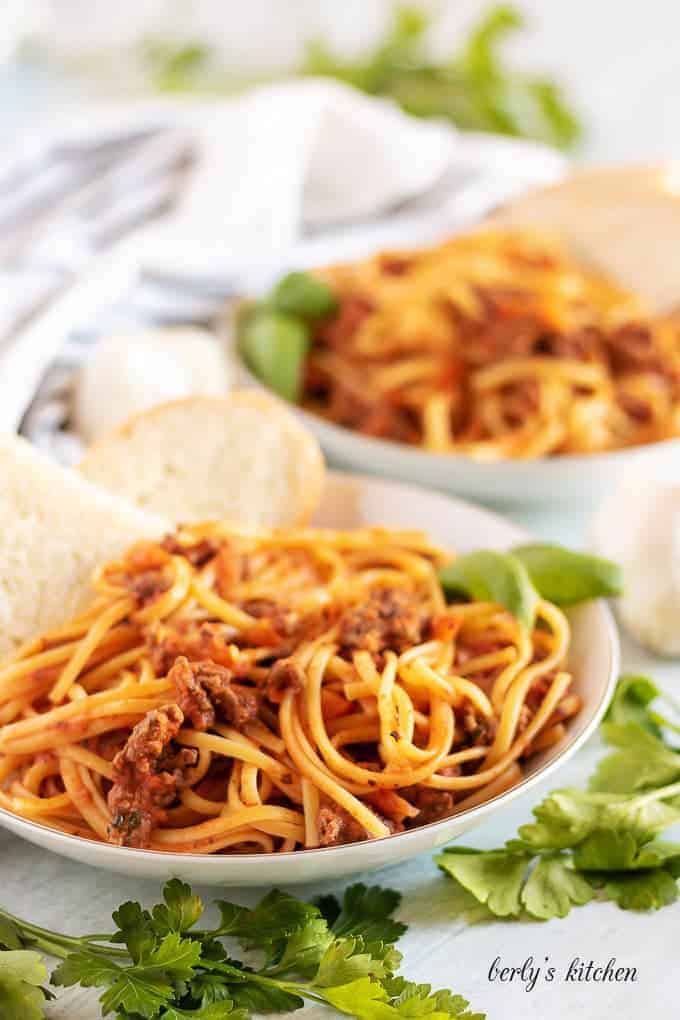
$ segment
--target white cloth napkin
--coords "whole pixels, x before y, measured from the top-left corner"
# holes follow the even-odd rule
[[[256,89],[241,101],[190,113],[188,126],[196,142],[198,163],[179,206],[163,226],[163,235],[182,241],[196,240],[223,249],[225,240],[241,253],[257,254],[264,244],[267,250],[287,251],[306,226],[322,227],[377,215],[428,190],[441,180],[455,159],[458,135],[451,127],[406,116],[388,101],[369,98],[342,84],[322,80],[294,82]]]
[[[92,306],[97,295],[106,295],[107,311],[116,303],[124,318],[129,293],[116,293],[110,267],[133,264],[143,273],[172,280],[172,287],[156,299],[150,321],[192,321],[177,310],[193,306],[186,298],[197,286],[214,294],[217,307],[227,290],[255,289],[285,268],[357,256],[385,246],[425,243],[462,227],[511,196],[560,178],[567,166],[563,157],[544,146],[500,137],[459,133],[448,123],[410,118],[389,101],[373,98],[330,80],[299,80],[255,89],[241,97],[218,101],[167,101],[112,108],[79,108],[49,123],[0,157],[0,281],[0,429],[15,429],[34,396],[34,390],[75,329],[96,336],[94,326],[111,317]],[[190,170],[181,169],[191,153]],[[168,300],[170,311],[158,306]]]
[[[390,101],[366,96],[340,83],[320,79],[299,81],[259,88],[239,101],[190,109],[183,121],[194,140],[198,162],[176,209],[160,223],[143,230],[136,238],[148,262],[189,272],[205,271],[211,266],[279,264],[286,258],[306,259],[304,237],[334,228],[328,253],[351,239],[353,247],[371,247],[383,236],[405,244],[453,228],[530,186],[552,182],[565,173],[565,158],[545,147],[487,136],[464,135],[444,121],[416,119],[402,112]]]

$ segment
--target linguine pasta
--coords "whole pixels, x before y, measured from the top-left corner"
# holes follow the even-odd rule
[[[18,815],[77,836],[160,851],[203,853],[288,851],[382,837],[462,811],[516,784],[527,756],[562,739],[566,720],[580,709],[565,662],[569,641],[568,621],[556,606],[541,600],[531,632],[499,605],[480,602],[446,604],[436,570],[450,557],[419,533],[368,529],[345,531],[295,529],[248,533],[214,523],[183,528],[159,543],[138,543],[122,559],[102,567],[94,579],[94,601],[77,619],[21,647],[0,669],[0,806]]]
[[[528,233],[489,231],[456,237],[435,247],[382,253],[364,261],[331,267],[318,273],[331,287],[339,303],[338,313],[316,326],[305,368],[303,403],[311,411],[367,435],[413,444],[433,453],[456,453],[487,461],[603,451],[661,440],[680,434],[680,349],[677,326],[671,319],[651,320],[636,297],[597,273],[578,264],[554,240]]]

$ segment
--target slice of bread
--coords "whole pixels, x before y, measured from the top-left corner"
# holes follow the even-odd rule
[[[545,188],[533,189],[494,211],[486,220],[486,225],[541,229],[557,233],[570,247],[574,255],[604,272],[620,284],[636,292],[655,314],[677,309],[680,297],[680,265],[677,254],[680,243],[680,195],[678,167],[672,160],[665,163],[583,167],[573,171],[565,179]]]
[[[317,508],[324,481],[324,462],[317,441],[278,400],[255,390],[236,390],[223,397],[196,396],[164,404],[132,417],[127,423],[89,448],[79,468],[85,477],[146,509],[180,523],[219,519],[243,526],[283,526],[305,523]]]
[[[0,434],[0,658],[10,653],[17,645],[47,629],[66,622],[93,598],[90,579],[95,567],[119,554],[140,538],[160,536],[172,527],[164,518],[140,512],[134,507],[89,483],[74,471],[61,468],[25,441],[13,435]]]

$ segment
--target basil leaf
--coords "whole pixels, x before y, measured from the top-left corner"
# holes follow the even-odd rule
[[[545,544],[529,544],[513,549],[513,555],[523,562],[535,587],[543,598],[558,605],[567,606],[598,597],[617,595],[622,591],[622,572],[619,566],[610,561],[597,557],[572,551],[557,545]]]
[[[309,341],[309,331],[304,323],[286,314],[259,307],[245,313],[240,324],[240,342],[241,352],[247,364],[258,378],[281,397],[292,402],[296,402],[301,393],[303,368]]]
[[[526,628],[531,628],[534,621],[538,595],[523,564],[513,554],[482,550],[461,557],[439,570],[439,580],[447,596],[462,593],[475,600],[495,602],[505,606]]]
[[[629,674],[620,676],[616,689],[605,715],[604,721],[620,724],[634,723],[640,726],[657,737],[662,737],[661,728],[649,706],[661,695],[661,691],[649,676]]]
[[[337,300],[332,290],[327,284],[308,273],[297,271],[286,275],[276,284],[267,301],[275,310],[306,319],[320,319],[333,313],[337,307]]]

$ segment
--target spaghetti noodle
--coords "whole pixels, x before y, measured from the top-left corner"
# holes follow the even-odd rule
[[[525,757],[561,739],[565,721],[580,709],[564,665],[569,641],[568,621],[555,606],[542,600],[531,633],[501,606],[479,602],[446,604],[436,571],[448,557],[418,532],[290,530],[250,533],[214,523],[183,528],[159,543],[138,543],[119,561],[105,565],[94,578],[94,603],[71,623],[21,647],[0,670],[0,806],[16,814],[77,836],[152,850],[201,853],[286,851],[380,837],[454,814],[517,783]]]
[[[649,318],[635,296],[573,261],[558,244],[542,236],[499,231],[459,236],[433,248],[383,253],[364,261],[331,267],[319,272],[338,297],[339,312],[316,327],[305,365],[303,404],[311,411],[364,434],[416,445],[434,453],[457,453],[484,460],[594,452],[652,442],[680,434],[680,347],[676,322]]]

